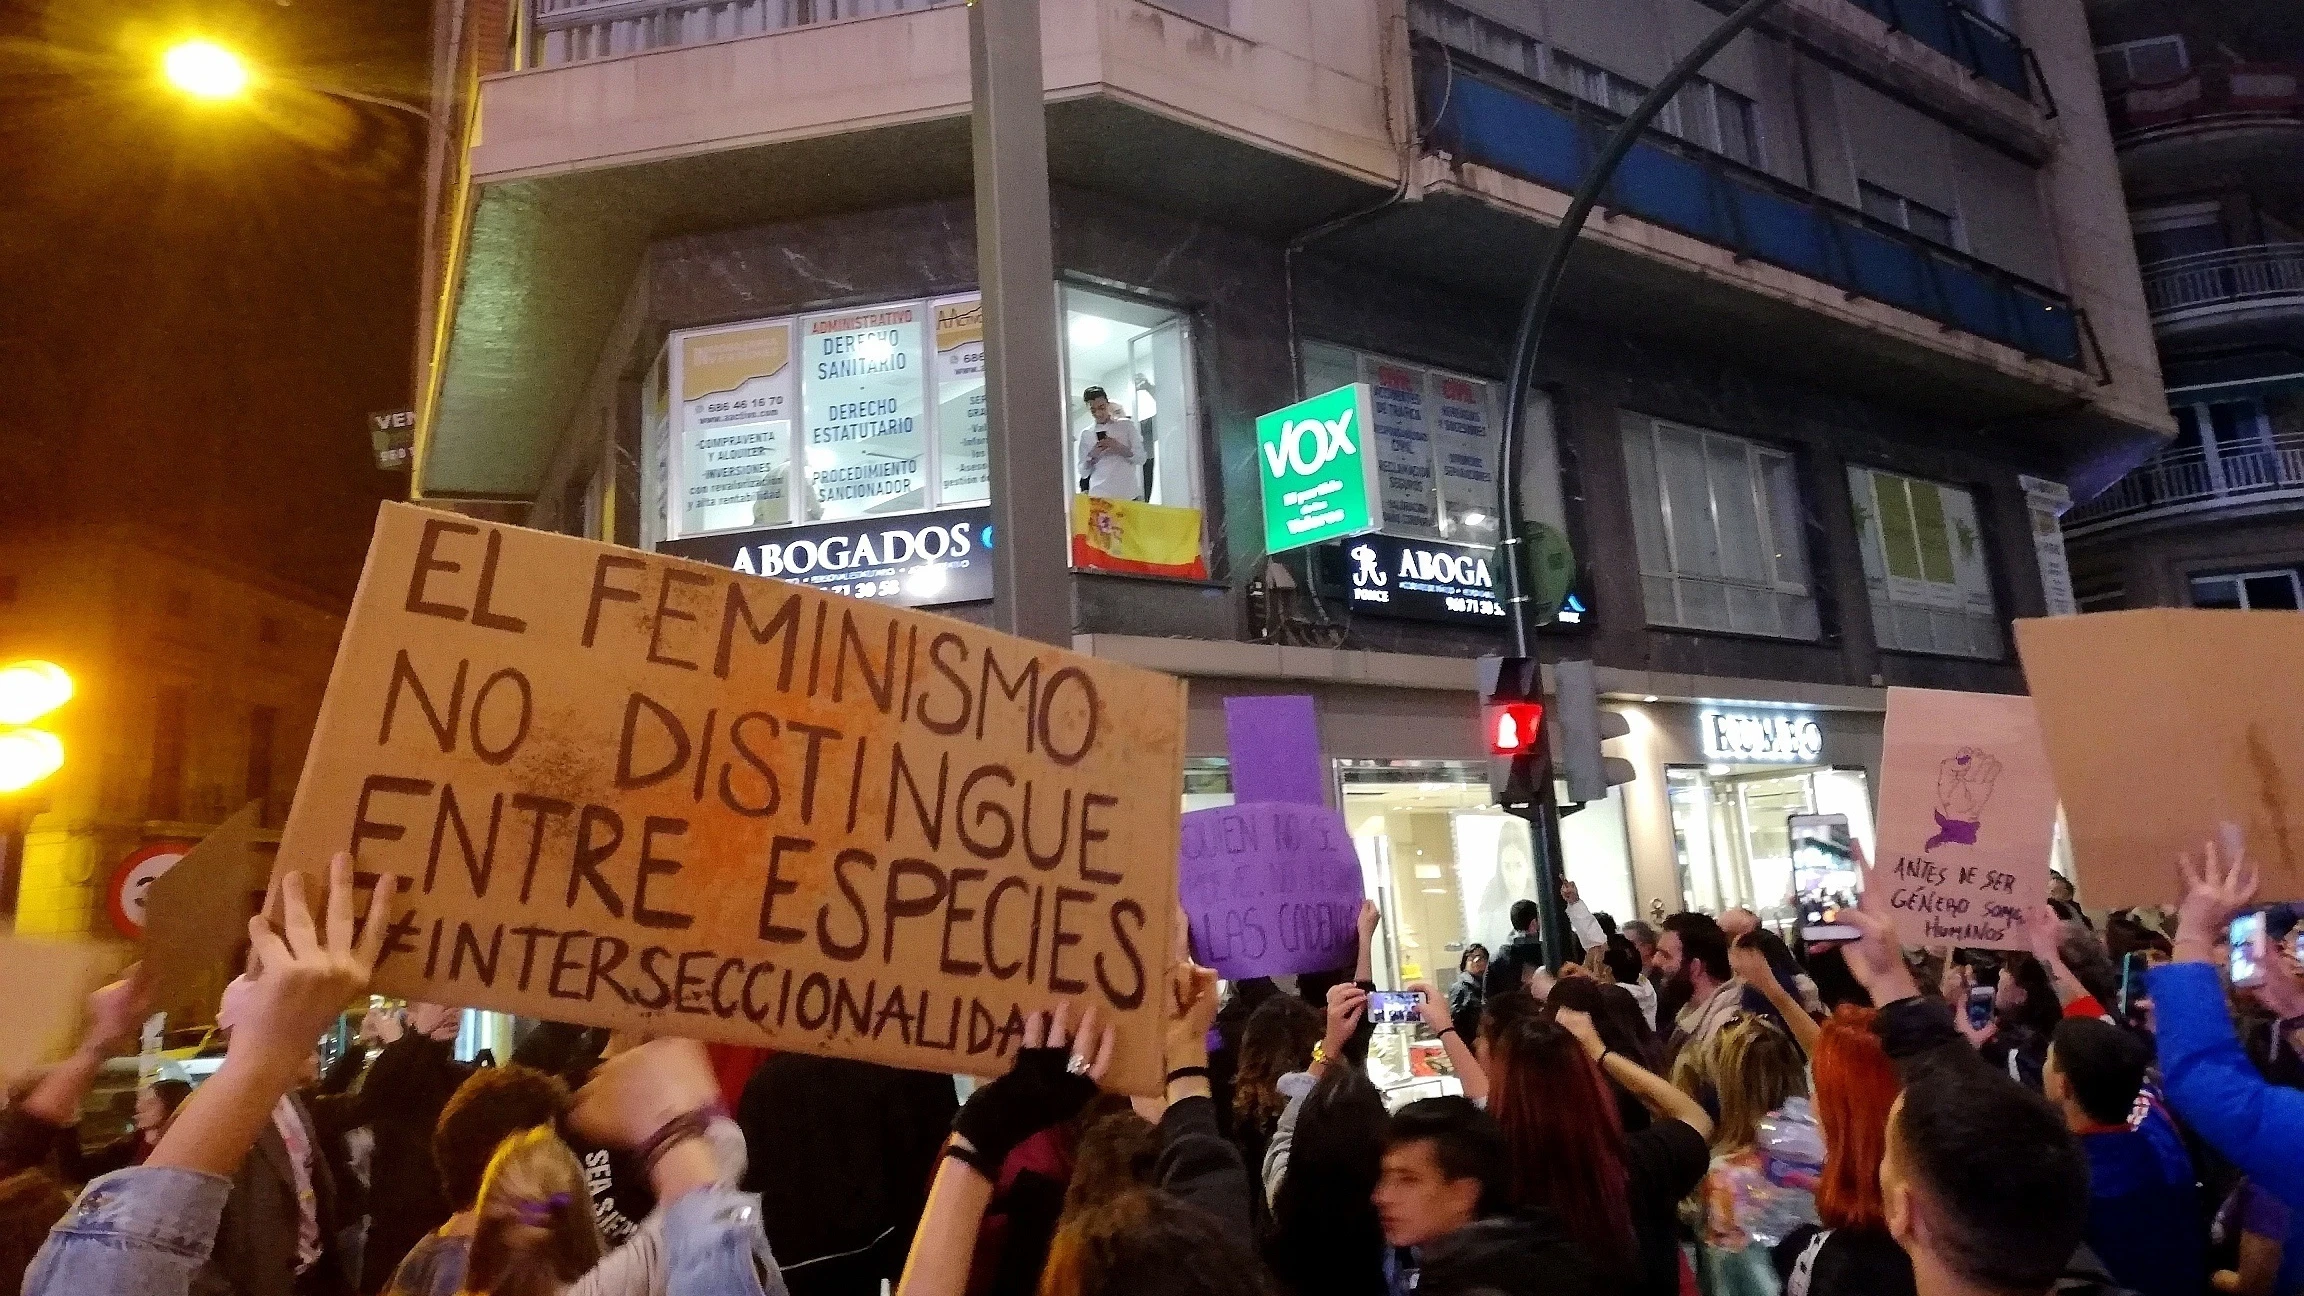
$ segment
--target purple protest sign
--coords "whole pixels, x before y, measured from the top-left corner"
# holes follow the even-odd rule
[[[1360,865],[1342,814],[1326,807],[1293,804],[1257,803],[1189,812],[1181,820],[1179,888],[1198,960],[1229,980],[1351,968],[1357,955],[1357,919],[1364,892]]]
[[[1319,806],[1328,801],[1324,791],[1326,763],[1322,760],[1314,698],[1303,695],[1228,697],[1224,702],[1233,794],[1240,804],[1268,802]]]

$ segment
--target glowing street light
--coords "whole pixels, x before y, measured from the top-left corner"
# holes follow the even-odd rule
[[[40,660],[22,660],[0,668],[0,726],[25,725],[64,704],[73,695],[73,683],[67,671],[53,663]]]
[[[64,762],[64,747],[56,735],[40,729],[23,728],[0,733],[0,796],[26,790],[59,770]]]
[[[179,89],[197,98],[220,100],[234,98],[244,92],[250,80],[248,69],[239,56],[215,42],[203,39],[182,41],[167,50],[163,59],[163,70],[168,80]]]

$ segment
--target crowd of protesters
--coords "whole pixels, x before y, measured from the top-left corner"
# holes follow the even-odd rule
[[[2255,902],[2253,866],[2213,845],[2184,862],[2174,914],[2084,915],[2063,884],[2022,922],[2026,951],[1910,950],[1871,906],[1847,916],[1859,937],[1829,948],[1787,941],[1745,909],[1618,924],[1562,890],[1576,949],[1545,951],[1535,903],[1515,906],[1506,940],[1464,948],[1450,992],[1419,983],[1421,1025],[1460,1092],[1394,1105],[1369,1073],[1372,904],[1362,913],[1359,967],[1331,975],[1223,984],[1179,949],[1166,977],[1165,1094],[1153,1100],[1103,1092],[1114,1028],[1085,1003],[1052,1002],[1031,1017],[1005,1074],[976,1082],[800,1054],[769,1055],[544,1024],[500,1067],[456,1060],[456,1011],[427,1005],[367,1017],[358,1046],[322,1076],[314,1044],[366,990],[381,922],[356,920],[348,859],[334,860],[324,898],[291,873],[251,930],[251,957],[216,1013],[230,1046],[200,1087],[159,1080],[138,1096],[135,1128],[85,1140],[81,1108],[106,1059],[135,1040],[146,992],[134,974],[94,995],[85,1042],[66,1060],[13,1082],[0,1115],[0,1291],[35,1296],[361,1296],[754,1295],[954,1296],[2040,1296],[2050,1293],[2304,1294],[2304,980],[2286,939],[2270,942],[2263,984],[2236,990],[2222,977],[2226,923]]]

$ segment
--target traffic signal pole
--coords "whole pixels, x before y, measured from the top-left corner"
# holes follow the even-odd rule
[[[1535,671],[1535,630],[1526,560],[1523,477],[1526,408],[1550,311],[1574,246],[1599,196],[1641,135],[1690,79],[1779,0],[1747,0],[1666,74],[1611,136],[1572,199],[1524,307],[1518,327],[1504,405],[1502,511],[1502,573],[1512,658],[1526,659]],[[1560,893],[1563,874],[1557,806],[1548,768],[1524,804],[1504,804],[1505,810],[1529,822],[1538,878],[1537,894],[1547,964],[1557,972],[1568,940],[1568,925]]]

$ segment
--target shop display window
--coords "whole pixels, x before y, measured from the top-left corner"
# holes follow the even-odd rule
[[[1733,907],[1749,908],[1781,931],[1794,923],[1789,818],[1800,814],[1846,814],[1855,839],[1869,852],[1874,849],[1873,818],[1866,772],[1860,768],[1710,765],[1668,767],[1666,781],[1684,908],[1714,913]]]
[[[1536,897],[1535,859],[1528,824],[1490,805],[1486,766],[1475,762],[1340,760],[1343,811],[1369,885],[1385,916],[1374,951],[1374,978],[1381,989],[1427,980],[1444,994],[1452,991],[1464,945],[1474,941],[1494,950],[1511,936],[1508,912],[1513,902]],[[1635,916],[1621,797],[1614,791],[1610,797],[1560,821],[1567,871],[1592,909],[1627,921]]]

